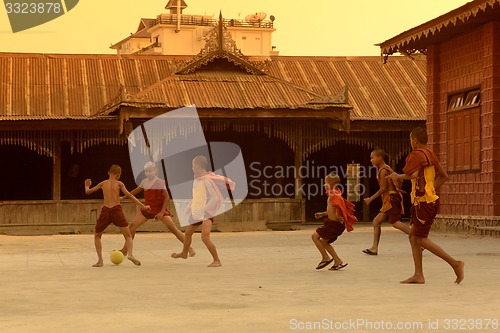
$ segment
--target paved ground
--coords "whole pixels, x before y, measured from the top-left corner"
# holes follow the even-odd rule
[[[101,268],[90,267],[96,261],[92,235],[24,236],[0,236],[0,333],[35,332],[66,333],[89,332],[122,333],[131,332],[347,332],[500,332],[500,239],[433,233],[431,238],[453,255],[465,261],[466,275],[461,285],[454,285],[454,273],[446,263],[425,252],[424,265],[427,281],[426,285],[400,285],[399,281],[411,275],[413,269],[408,242],[404,234],[384,226],[380,253],[376,258],[360,252],[371,243],[371,227],[362,224],[352,233],[341,236],[335,245],[340,255],[349,265],[342,271],[314,270],[320,258],[310,239],[311,230],[279,232],[213,233],[213,240],[218,247],[223,264],[221,268],[207,268],[210,258],[197,233],[194,239],[197,256],[189,260],[170,259],[171,252],[180,249],[180,243],[169,234],[140,233],[135,241],[136,255],[144,264],[138,268],[128,261],[116,267],[108,262]],[[108,253],[122,244],[121,235],[105,234],[103,240],[104,250]]]

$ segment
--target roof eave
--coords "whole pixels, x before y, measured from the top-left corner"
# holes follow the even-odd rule
[[[381,48],[381,54],[386,56],[391,55],[397,52],[405,53],[419,51],[424,54],[428,46],[437,42],[441,31],[451,26],[456,27],[457,25],[469,23],[471,19],[477,18],[478,13],[483,13],[490,10],[500,10],[500,0],[475,0],[453,10],[434,19],[399,34],[381,43],[375,44]]]

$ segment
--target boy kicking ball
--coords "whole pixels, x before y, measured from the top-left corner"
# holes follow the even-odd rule
[[[103,181],[91,188],[92,183],[90,179],[85,179],[85,192],[87,195],[102,189],[104,199],[103,206],[95,227],[94,242],[98,258],[97,263],[92,267],[103,267],[102,244],[101,240],[104,230],[112,223],[118,227],[125,238],[126,248],[128,253],[127,258],[137,266],[141,265],[140,261],[133,256],[133,242],[127,220],[123,213],[120,203],[120,191],[121,191],[144,209],[149,211],[150,207],[144,205],[128,191],[124,185],[119,179],[121,175],[121,167],[117,165],[112,165],[108,172],[109,178]]]
[[[193,198],[185,212],[189,217],[189,225],[186,227],[183,248],[180,253],[172,253],[172,257],[176,259],[180,258],[187,259],[189,254],[189,249],[191,245],[194,232],[200,226],[202,227],[201,236],[203,242],[214,260],[207,267],[221,267],[221,262],[215,245],[211,239],[210,234],[214,217],[223,203],[224,199],[219,188],[219,185],[233,190],[235,185],[234,182],[227,178],[207,171],[208,160],[205,156],[199,155],[194,158],[192,162],[192,168],[194,175],[194,179],[192,192]]]

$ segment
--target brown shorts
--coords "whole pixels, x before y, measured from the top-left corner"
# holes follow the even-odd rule
[[[336,221],[325,218],[323,221],[323,226],[316,229],[316,231],[320,236],[322,238],[328,241],[328,243],[332,243],[344,232],[345,228],[344,224],[341,223]]]
[[[385,212],[387,214],[388,218],[388,222],[392,224],[396,222],[401,221],[402,213],[402,205],[401,201],[402,201],[400,194],[390,194],[391,209]]]
[[[429,233],[438,209],[439,203],[438,201],[430,203],[422,202],[417,205],[412,205],[410,211],[411,215],[410,219],[410,223],[412,226],[411,230],[412,234],[419,238],[426,238]],[[423,223],[419,220],[426,221]]]
[[[112,207],[103,206],[100,214],[97,220],[95,228],[95,233],[102,233],[110,224],[114,224],[118,227],[128,227],[128,222],[122,210],[121,205],[117,205]]]
[[[150,219],[154,219],[155,217],[160,211],[146,210],[141,209],[140,212],[145,218]],[[163,216],[174,216],[167,210],[165,210]]]

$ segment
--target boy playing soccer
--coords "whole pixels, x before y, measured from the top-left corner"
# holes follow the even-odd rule
[[[149,210],[141,209],[141,210],[132,221],[129,227],[133,239],[135,236],[136,230],[149,219],[161,220],[170,231],[182,244],[184,241],[184,234],[177,227],[171,217],[172,215],[167,209],[170,198],[166,188],[165,181],[157,177],[157,169],[155,164],[151,162],[147,162],[144,167],[146,178],[142,181],[138,187],[129,192],[133,195],[136,195],[144,189],[144,194],[145,204],[152,208]],[[189,256],[195,256],[195,252],[190,246],[189,251]],[[127,254],[126,245],[125,243],[123,247],[120,251],[126,255]]]
[[[210,238],[210,234],[215,215],[220,208],[223,201],[223,197],[217,184],[223,183],[227,187],[232,190],[235,184],[230,179],[215,174],[206,170],[208,161],[205,156],[199,155],[194,158],[192,162],[192,169],[194,173],[194,179],[192,193],[193,198],[190,205],[186,208],[186,214],[189,214],[189,224],[186,228],[183,250],[179,253],[172,253],[172,258],[180,258],[187,259],[190,246],[192,242],[192,236],[194,232],[200,225],[202,226],[201,237],[203,242],[213,257],[213,262],[207,267],[217,267],[221,266],[221,262],[218,256],[217,250]]]
[[[85,193],[88,195],[100,189],[102,190],[104,198],[103,206],[95,227],[94,242],[98,258],[97,263],[92,267],[102,267],[103,263],[101,238],[104,231],[111,223],[119,227],[125,239],[127,252],[128,254],[127,258],[136,265],[141,265],[140,261],[133,256],[133,240],[128,226],[128,222],[123,213],[120,203],[120,190],[127,196],[144,209],[148,210],[150,207],[144,205],[128,191],[124,185],[119,179],[121,175],[121,167],[117,165],[112,165],[108,172],[109,178],[103,181],[91,188],[92,183],[90,179],[85,179]]]

